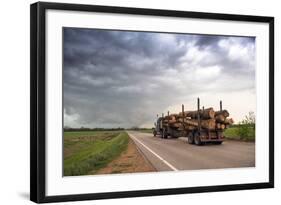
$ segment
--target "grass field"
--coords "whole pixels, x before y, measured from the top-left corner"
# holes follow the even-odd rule
[[[243,137],[240,136],[239,128],[240,130],[239,126],[234,126],[236,127],[231,127],[225,130],[224,133],[225,137],[229,139],[241,140],[250,141],[255,141],[255,129],[254,131],[253,127],[249,127],[249,130],[247,134]]]
[[[64,176],[68,176],[87,175],[90,171],[92,175],[93,174],[100,169],[106,166],[110,162],[120,155],[122,151],[126,150],[128,144],[129,138],[126,132],[114,131],[81,131],[79,132],[64,132]]]

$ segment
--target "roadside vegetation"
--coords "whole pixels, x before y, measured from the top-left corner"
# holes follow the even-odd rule
[[[109,163],[120,155],[123,151],[127,149],[129,138],[126,132],[118,131],[73,131],[69,132],[64,132],[64,176],[69,176],[86,175],[90,173],[94,174],[100,169],[104,167]]]
[[[249,141],[255,141],[255,116],[253,112],[249,112],[249,114],[245,116],[245,117],[242,121],[237,124],[235,124],[230,127],[224,131],[224,134],[226,138],[231,139]]]

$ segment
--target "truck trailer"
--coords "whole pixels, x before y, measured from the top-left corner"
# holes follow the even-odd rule
[[[170,116],[169,111],[165,117],[163,113],[161,117],[157,117],[153,131],[154,137],[159,136],[164,139],[170,138],[187,137],[188,144],[202,145],[208,143],[218,144],[222,144],[224,139],[223,131],[228,128],[229,125],[233,123],[233,119],[226,119],[229,115],[227,111],[222,109],[222,101],[220,101],[220,111],[212,113],[207,116],[210,119],[203,118],[207,110],[200,109],[200,100],[198,97],[197,102],[197,111],[184,111],[184,105],[182,105],[182,112],[176,115],[174,114]],[[177,120],[172,119],[176,116]],[[209,112],[213,108],[209,108]],[[191,115],[191,118],[186,117]],[[216,124],[209,124],[214,122]]]

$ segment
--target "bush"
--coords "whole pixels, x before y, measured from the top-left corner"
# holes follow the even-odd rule
[[[250,129],[252,129],[248,126],[250,125],[244,124],[240,124],[237,130],[237,134],[239,135],[241,139],[246,139],[248,138],[250,134]]]
[[[245,119],[244,119],[238,124],[237,129],[237,133],[240,139],[248,141],[255,141],[255,116],[254,112],[249,112],[248,115],[245,116]]]

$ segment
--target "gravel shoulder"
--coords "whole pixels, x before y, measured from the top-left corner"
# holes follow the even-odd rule
[[[146,158],[136,145],[132,139],[129,140],[129,141],[127,150],[123,152],[120,156],[111,162],[105,167],[101,169],[96,173],[94,174],[109,174],[128,173],[147,172],[151,172],[158,171],[152,165]]]

